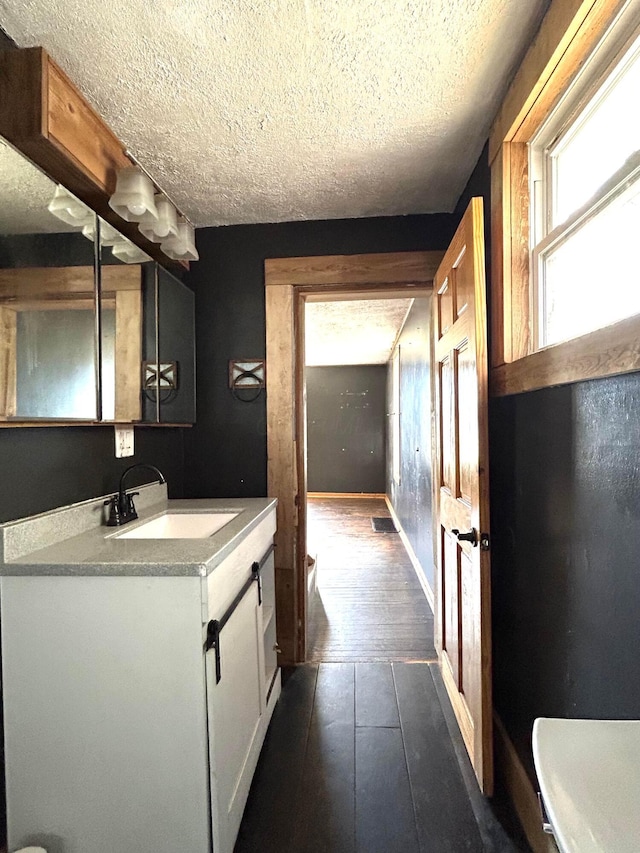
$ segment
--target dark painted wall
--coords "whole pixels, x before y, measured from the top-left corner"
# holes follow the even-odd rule
[[[400,483],[396,483],[392,476],[392,452],[389,443],[387,447],[387,491],[394,509],[432,590],[434,566],[432,522],[431,443],[431,379],[430,346],[431,297],[416,299],[407,318],[398,342],[400,351]]]
[[[490,401],[494,704],[532,777],[531,729],[536,716],[640,718],[640,685],[637,656],[640,645],[640,559],[640,372],[625,376],[589,381]],[[461,214],[471,194],[485,195],[485,213],[489,208],[489,172],[485,150],[456,213]]]
[[[116,491],[121,471],[130,464],[143,461],[157,465],[166,476],[171,497],[181,497],[183,493],[183,453],[182,430],[157,427],[135,427],[135,456],[125,459],[114,459],[114,428],[108,426],[84,427],[0,428],[0,522],[10,520],[45,511],[55,507]],[[152,481],[152,476],[143,471],[138,482]],[[132,476],[130,485],[134,485],[136,478]]]
[[[266,409],[264,393],[253,404],[235,400],[227,386],[228,359],[265,357],[264,259],[274,257],[426,250],[446,247],[452,233],[452,215],[434,215],[239,226],[199,229],[196,237],[201,260],[193,266],[187,280],[196,292],[197,390],[198,414],[197,425],[186,434],[185,487],[189,496],[249,496],[266,494]]]
[[[495,404],[493,418],[494,457],[492,486],[494,542],[494,640],[495,702],[518,748],[531,769],[530,734],[535,716],[640,718],[640,684],[637,651],[640,646],[640,580],[638,571],[640,547],[640,374],[633,374],[519,395]]]
[[[160,267],[158,267],[159,355],[160,363],[177,361],[178,388],[171,392],[160,392],[160,422],[165,423],[191,424],[196,420],[195,381],[195,331],[194,308],[195,297],[193,291]]]
[[[308,367],[306,371],[307,411],[307,475],[309,491],[385,493],[386,365],[353,365],[342,366]]]

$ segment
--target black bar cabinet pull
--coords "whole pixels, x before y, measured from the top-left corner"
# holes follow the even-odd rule
[[[220,624],[218,620],[210,620],[207,627],[207,640],[205,646],[205,651],[209,651],[212,647],[215,651],[215,659],[216,683],[220,683],[221,675],[220,646],[219,640]]]
[[[267,550],[259,562],[253,562],[251,569],[251,574],[220,620],[210,620],[207,626],[207,637],[204,648],[205,653],[213,649],[215,653],[216,684],[220,682],[221,674],[220,633],[254,582],[258,583],[258,591],[259,605],[262,605],[262,584],[260,572],[269,557],[274,549],[273,543]]]

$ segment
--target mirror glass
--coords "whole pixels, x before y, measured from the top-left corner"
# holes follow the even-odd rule
[[[0,138],[0,421],[59,420],[95,420],[99,414],[96,389],[96,308],[94,296],[94,259],[93,236],[94,214],[80,202],[59,188],[37,168]]]
[[[155,402],[145,396],[143,386],[143,365],[145,360],[155,358],[156,339],[155,266],[145,254],[103,220],[99,220],[100,229],[101,323],[101,356],[102,420],[123,423],[152,423],[157,421]]]
[[[101,236],[102,406],[103,420],[122,422],[189,424],[195,421],[195,386],[194,293],[155,262],[149,262],[139,248],[125,246],[120,250],[116,241],[114,254],[112,241],[124,240],[108,226],[101,223]]]

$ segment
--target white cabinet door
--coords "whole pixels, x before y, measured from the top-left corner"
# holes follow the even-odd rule
[[[232,853],[262,742],[263,683],[262,622],[259,609],[257,584],[253,582],[219,634],[220,680],[216,683],[215,649],[207,651],[207,676],[214,853]]]
[[[273,687],[278,665],[275,605],[274,556],[271,552],[266,559],[261,569],[262,587],[262,627],[264,639],[264,682],[265,702]]]

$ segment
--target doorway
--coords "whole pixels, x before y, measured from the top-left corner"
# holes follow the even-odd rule
[[[307,500],[306,504],[308,621],[307,658],[308,662],[435,661],[433,613],[423,592],[426,583],[424,570],[434,564],[430,534],[420,563],[414,550],[422,539],[422,529],[431,532],[430,351],[430,297],[335,301],[307,301],[305,308],[305,371]],[[401,522],[412,532],[411,541],[400,538]],[[403,522],[391,514],[393,504],[386,495],[392,496]]]
[[[307,592],[306,475],[305,457],[304,352],[305,331],[304,306],[308,300],[344,300],[424,296],[429,294],[432,281],[443,255],[441,251],[282,259],[268,259],[265,263],[267,349],[267,408],[268,486],[269,494],[278,498],[278,530],[276,536],[276,588],[281,663],[300,663],[306,659],[308,608]]]
[[[434,298],[434,362],[437,374],[432,383],[436,439],[434,443],[434,513],[436,552],[436,647],[445,682],[481,788],[488,795],[492,789],[491,644],[488,426],[487,301],[486,296],[483,199],[475,196],[470,202],[444,255],[434,252],[265,260],[267,360],[271,366],[267,386],[268,489],[279,500],[276,542],[276,602],[280,624],[281,662],[303,662],[306,654],[307,615],[306,558],[306,496],[304,376],[304,303],[318,293],[335,291],[335,298],[364,298],[364,294],[424,292],[432,282]]]

